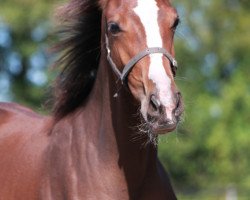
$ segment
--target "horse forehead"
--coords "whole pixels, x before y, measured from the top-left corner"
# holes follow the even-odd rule
[[[136,5],[137,4],[137,0],[111,0],[109,1],[108,1],[105,7],[106,14],[107,16],[124,15],[122,16],[126,15],[127,16],[130,12]]]
[[[132,11],[135,7],[140,8],[143,10],[144,8],[144,12],[153,10],[151,9],[153,8],[149,5],[156,4],[159,8],[170,7],[172,6],[168,0],[111,0],[109,1],[108,1],[105,7],[107,12],[106,14],[111,16],[114,15],[118,14],[120,15],[127,14],[131,14],[131,9]],[[146,13],[149,15],[150,17],[150,13]]]
[[[147,43],[149,47],[153,47],[157,46],[160,47],[162,46],[162,42],[160,38],[161,37],[160,32],[159,24],[158,22],[159,16],[158,18],[160,8],[157,0],[137,0],[137,4],[135,8],[133,9],[135,13],[139,18],[144,28],[146,36]]]

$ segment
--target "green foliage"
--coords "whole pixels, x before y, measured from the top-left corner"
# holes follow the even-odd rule
[[[0,7],[0,22],[9,25],[9,36],[11,39],[11,46],[3,48],[0,45],[0,55],[0,72],[5,75],[6,80],[11,81],[11,100],[27,105],[34,108],[43,102],[45,97],[45,91],[46,85],[42,83],[35,84],[29,77],[29,74],[35,73],[45,73],[47,65],[48,55],[47,56],[48,49],[46,43],[49,37],[51,24],[47,22],[52,15],[53,15],[52,8],[58,0],[42,1],[16,0],[1,0]],[[16,62],[21,62],[18,72],[14,73],[11,71],[8,62],[14,62],[9,57],[14,54],[17,54],[19,58]],[[36,66],[32,66],[31,61],[37,54],[42,54],[43,58],[44,66]],[[35,65],[38,61],[35,60]],[[33,67],[33,70],[30,69]]]
[[[176,52],[181,69],[178,73],[177,81],[184,94],[184,98],[186,105],[185,120],[176,133],[168,136],[164,136],[163,141],[168,141],[160,143],[160,156],[166,167],[170,172],[177,188],[182,189],[184,192],[188,187],[189,190],[198,191],[202,189],[209,190],[209,188],[226,188],[230,185],[234,185],[235,188],[240,191],[239,196],[244,196],[249,191],[250,185],[250,137],[250,71],[248,67],[250,63],[249,52],[250,54],[250,36],[249,17],[250,19],[249,4],[245,1],[230,0],[218,1],[195,1],[189,2],[177,1],[176,6],[182,11],[184,7],[184,16],[182,20],[182,24],[176,39]],[[224,191],[221,194],[225,196]],[[220,200],[219,196],[215,198]],[[190,39],[193,43],[189,43]]]

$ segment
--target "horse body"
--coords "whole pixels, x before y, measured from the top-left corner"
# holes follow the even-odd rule
[[[107,18],[113,15],[111,11],[125,2],[124,8],[128,13],[130,1],[102,1],[98,2],[103,10],[102,18],[96,1],[89,0],[72,0],[66,10],[75,23],[76,19],[81,19],[82,15],[88,13],[86,19],[89,24],[102,24],[102,31],[100,35],[95,35],[95,40],[101,39],[101,52],[97,74],[93,86],[84,100],[79,87],[90,86],[85,75],[88,71],[90,83],[93,72],[90,66],[96,63],[99,52],[92,54],[93,46],[81,53],[84,44],[79,45],[79,35],[68,40],[61,46],[76,45],[72,48],[66,49],[66,56],[62,58],[70,67],[64,69],[58,83],[61,88],[57,94],[59,101],[55,106],[56,110],[51,117],[41,116],[26,108],[13,104],[0,104],[0,200],[59,200],[63,199],[72,200],[94,199],[117,200],[155,200],[176,199],[168,177],[157,157],[157,148],[154,143],[148,142],[150,137],[158,137],[155,133],[148,132],[144,134],[138,133],[138,127],[144,119],[150,130],[170,131],[176,126],[178,118],[182,110],[178,92],[175,86],[170,68],[173,59],[169,53],[164,49],[166,57],[162,58],[158,55],[153,58],[155,63],[158,58],[162,59],[171,84],[167,88],[172,91],[161,90],[162,86],[157,87],[153,86],[158,80],[148,80],[144,76],[141,81],[140,75],[146,74],[150,61],[149,57],[143,58],[143,61],[139,61],[127,76],[127,89],[120,90],[116,99],[114,95],[119,87],[116,75],[112,70],[111,63],[124,63],[114,55],[107,60],[107,54],[110,50],[110,46],[117,42],[117,46],[121,45],[117,39],[116,31],[117,27],[107,28]],[[143,118],[137,115],[140,105]],[[85,27],[87,21],[83,20],[85,31],[92,28]],[[129,14],[138,22],[138,16]],[[173,12],[169,4],[166,4],[167,9]],[[92,57],[92,62],[86,62],[86,67],[84,62]],[[131,1],[132,6],[136,7],[136,1]],[[157,0],[159,5],[165,1]],[[111,29],[111,34],[107,35],[108,30]],[[149,118],[155,119],[148,123]],[[121,52],[121,58],[126,54]],[[168,92],[166,99],[163,95]],[[114,39],[110,35],[114,33]],[[117,70],[121,70],[120,64]],[[137,141],[132,140],[139,137]],[[157,54],[162,53],[161,49]],[[172,49],[171,45],[167,49]],[[164,101],[164,105],[160,104]]]
[[[1,109],[1,122],[0,165],[1,169],[0,174],[0,199],[26,199],[44,199],[48,200],[67,199],[139,199],[174,199],[174,194],[169,182],[165,180],[166,175],[157,158],[156,148],[152,145],[143,148],[139,142],[131,142],[131,136],[135,133],[129,128],[138,123],[131,115],[138,107],[131,103],[124,107],[118,106],[121,102],[113,98],[113,92],[109,88],[109,74],[105,71],[106,65],[102,64],[100,72],[90,96],[91,101],[87,102],[85,106],[63,119],[54,123],[52,118],[40,116],[25,108],[12,104],[2,104]],[[124,102],[134,102],[135,101],[125,92],[120,94]],[[128,113],[121,116],[120,113]]]
[[[45,117],[40,116],[25,108],[14,104],[0,104],[0,117],[1,115],[0,126],[1,131],[0,138],[0,159],[0,198],[1,200],[16,199],[35,199],[39,193],[38,189],[40,185],[40,180],[42,179],[41,172],[44,161],[42,156],[48,143],[47,142],[46,131],[48,127],[50,119]]]
[[[108,86],[109,80],[106,66],[102,63],[103,75],[100,71],[100,77],[97,78],[93,91],[90,95],[91,99],[81,111],[77,111],[68,118],[55,126],[53,132],[54,137],[48,155],[51,159],[48,167],[51,174],[48,177],[49,189],[53,194],[51,199],[60,199],[67,197],[69,199],[107,199],[166,199],[165,195],[169,195],[166,197],[174,197],[170,186],[164,183],[160,174],[163,171],[158,171],[156,159],[156,149],[152,145],[146,148],[142,148],[140,143],[131,143],[131,135],[127,133],[134,134],[128,129],[136,123],[131,117],[127,110],[133,111],[138,108],[132,104],[127,104],[127,107],[119,107],[120,102],[114,102],[113,95]],[[89,120],[95,122],[90,124],[86,119],[87,115]],[[52,166],[61,166],[59,170]],[[127,112],[127,116],[119,114]],[[53,180],[53,174],[58,177]],[[123,101],[130,101],[127,97]],[[59,191],[57,198],[55,191]],[[154,195],[150,197],[146,193]]]

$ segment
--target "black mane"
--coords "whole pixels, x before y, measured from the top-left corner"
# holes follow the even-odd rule
[[[59,32],[60,40],[56,47],[57,52],[62,53],[57,63],[61,68],[62,70],[55,82],[54,89],[54,102],[53,111],[56,118],[60,118],[70,113],[83,104],[88,96],[93,86],[100,58],[101,26],[101,11],[96,0],[71,0],[68,4],[59,9],[58,17],[61,22],[61,27]]]

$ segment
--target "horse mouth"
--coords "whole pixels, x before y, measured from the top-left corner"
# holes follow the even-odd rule
[[[146,139],[143,144],[152,144],[156,146],[158,145],[158,136],[160,135],[167,134],[173,131],[177,128],[178,122],[179,124],[180,119],[181,118],[177,117],[170,121],[168,120],[157,119],[147,118],[146,119],[142,117],[141,119],[141,123],[138,127],[137,125],[139,136],[140,137],[136,136],[134,140],[137,140]]]
[[[174,131],[177,127],[178,124],[180,120],[180,116],[175,116],[174,114],[171,118],[167,118],[163,116],[162,116],[159,118],[153,117],[149,115],[148,115],[146,119],[145,120],[148,125],[150,132],[156,135],[161,134],[165,134]]]
[[[178,122],[177,120],[176,122],[170,123],[166,122],[166,123],[153,122],[152,124],[152,122],[148,122],[148,124],[150,128],[152,133],[157,135],[158,134],[164,134],[174,131],[176,129]]]

